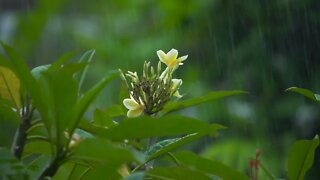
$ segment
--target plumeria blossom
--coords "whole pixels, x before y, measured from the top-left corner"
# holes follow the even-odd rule
[[[172,69],[176,69],[179,65],[183,65],[183,63],[182,62],[186,60],[188,56],[189,55],[187,55],[177,58],[178,56],[178,51],[175,49],[171,49],[168,53],[164,53],[162,50],[158,50],[157,53],[158,56],[161,62],[162,62],[168,66],[168,68]]]
[[[140,99],[140,103],[137,102],[132,96],[131,94],[130,97],[131,98],[127,98],[123,100],[123,103],[125,107],[130,111],[127,112],[127,116],[130,118],[138,117],[138,116],[142,115],[145,107],[141,100]]]
[[[172,83],[173,83],[172,87],[172,91],[174,91],[173,97],[174,96],[178,97],[176,98],[180,98],[183,96],[181,95],[180,94],[178,90],[179,88],[182,84],[182,80],[180,79],[172,79]]]
[[[130,98],[123,99],[123,104],[128,110],[127,117],[131,118],[133,117],[137,117],[141,115],[153,115],[162,110],[166,104],[171,100],[173,96],[180,98],[183,96],[179,94],[179,89],[182,84],[182,79],[174,79],[173,76],[174,71],[187,59],[188,55],[183,56],[178,58],[178,51],[175,49],[171,49],[168,53],[164,53],[162,50],[158,50],[157,54],[159,58],[158,64],[155,69],[151,64],[152,63],[146,61],[143,66],[142,76],[138,76],[138,73],[134,71],[128,71],[124,74],[120,69],[120,76],[125,82],[127,87],[130,92]],[[161,67],[162,63],[166,64],[168,66],[162,71]]]

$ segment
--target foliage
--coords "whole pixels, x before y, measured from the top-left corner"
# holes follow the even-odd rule
[[[1,68],[2,78],[6,86],[1,89],[1,98],[9,103],[3,104],[12,108],[3,110],[16,112],[20,120],[16,133],[16,137],[13,141],[11,153],[5,147],[1,149],[1,156],[2,176],[15,179],[23,176],[30,179],[40,179],[48,177],[61,177],[60,173],[64,172],[69,177],[87,178],[91,177],[117,179],[123,176],[128,176],[131,171],[145,171],[144,176],[181,177],[190,174],[196,176],[209,178],[208,174],[215,174],[215,172],[203,172],[186,168],[177,167],[176,174],[168,174],[171,168],[156,167],[150,170],[147,164],[166,155],[175,158],[171,152],[181,146],[206,136],[214,138],[224,126],[217,124],[209,124],[194,118],[178,115],[164,115],[158,118],[147,116],[132,118],[125,118],[120,106],[114,105],[108,111],[95,110],[93,120],[84,119],[84,115],[88,112],[88,109],[102,89],[118,76],[118,73],[110,73],[84,94],[79,90],[84,80],[86,69],[90,64],[94,51],[89,51],[77,62],[68,62],[71,57],[68,53],[52,64],[37,67],[30,71],[20,56],[10,46],[3,44],[8,57],[2,57],[3,62]],[[177,137],[161,141],[149,147],[145,144],[146,138]],[[194,103],[194,105],[217,99],[211,97],[216,93],[212,92],[210,96],[201,98],[201,102]],[[14,94],[21,97],[21,107],[17,105],[16,98],[7,94]],[[224,173],[233,170],[225,168]],[[235,91],[232,95],[241,94]]]
[[[244,173],[215,160],[203,157],[187,150],[177,151],[180,147],[205,137],[215,138],[225,126],[218,124],[211,124],[198,119],[180,115],[167,115],[171,112],[234,95],[244,94],[244,91],[223,91],[211,92],[206,95],[186,100],[168,103],[164,108],[159,108],[160,117],[154,117],[147,113],[142,117],[128,118],[124,117],[125,113],[121,106],[114,105],[104,111],[96,109],[93,117],[88,117],[89,108],[102,90],[120,74],[113,72],[109,73],[85,93],[80,90],[95,51],[91,50],[85,53],[78,62],[68,62],[72,56],[66,54],[54,63],[37,67],[30,71],[24,61],[10,46],[2,44],[8,57],[1,56],[1,77],[2,85],[0,90],[1,104],[1,113],[15,113],[19,120],[17,131],[12,143],[11,153],[6,147],[0,147],[0,159],[1,173],[4,178],[15,179],[44,179],[50,177],[57,179],[118,179],[122,178],[127,179],[188,179],[192,178],[207,179],[249,179],[249,176]],[[312,165],[316,148],[319,146],[319,139],[317,135],[313,140],[301,140],[294,143],[289,151],[288,166],[288,178],[293,179],[303,179],[306,173]],[[257,151],[256,158],[251,160],[249,168],[255,168],[255,175],[250,174],[251,179],[257,179],[260,166],[270,179],[275,178],[260,161],[261,152]],[[302,94],[316,101],[318,96],[313,94],[309,90],[293,88],[287,90]],[[159,166],[153,163],[157,161],[166,161],[171,166]],[[169,84],[170,98],[179,88],[173,88]],[[156,143],[155,138],[160,140]]]

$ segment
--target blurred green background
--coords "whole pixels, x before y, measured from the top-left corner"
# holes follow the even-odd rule
[[[179,91],[186,94],[184,98],[199,96],[211,90],[224,90],[237,89],[246,90],[250,94],[239,97],[232,97],[222,101],[207,104],[185,110],[180,113],[212,122],[221,123],[229,127],[216,140],[208,139],[192,144],[188,147],[210,158],[214,158],[245,172],[250,157],[254,157],[256,147],[263,151],[262,162],[278,177],[285,177],[286,157],[289,147],[296,139],[313,138],[315,134],[320,132],[319,106],[295,94],[284,92],[289,87],[294,86],[307,88],[319,93],[320,87],[320,0],[314,0],[186,0],[182,1],[156,0],[80,0],[0,0],[0,40],[13,46],[27,61],[31,68],[52,62],[66,52],[75,51],[78,57],[88,49],[97,49],[85,83],[88,88],[110,70],[121,68],[122,70],[141,71],[143,62],[148,59],[155,65],[158,60],[156,51],[161,49],[167,52],[172,48],[178,49],[181,56],[188,54],[189,58],[178,70],[176,76],[183,79],[183,84]],[[112,87],[108,87],[98,99],[96,106],[104,109],[112,104],[120,104],[119,91],[121,84],[119,79]],[[10,146],[10,137],[14,133],[15,123],[9,121],[11,115],[3,116],[0,135],[0,145]],[[315,165],[308,174],[308,179],[319,179],[317,169],[320,170],[320,154],[318,150],[315,160]]]

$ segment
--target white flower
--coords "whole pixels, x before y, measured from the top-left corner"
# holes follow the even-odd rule
[[[182,84],[182,80],[180,79],[172,79],[172,84],[173,82],[172,87],[172,91],[174,91],[174,94],[172,94],[178,98],[180,98],[183,96],[181,95],[180,95],[178,90],[179,88]]]
[[[158,58],[159,56],[160,61],[167,65],[168,67],[172,69],[176,69],[179,65],[183,65],[182,61],[186,60],[188,56],[189,55],[187,55],[177,58],[178,56],[178,51],[175,49],[171,49],[167,54],[162,51],[163,50],[158,50],[157,52]]]
[[[123,100],[123,103],[125,107],[130,111],[127,112],[127,116],[130,118],[137,117],[141,115],[143,113],[144,109],[144,105],[140,99],[140,103],[141,103],[140,105],[132,96],[131,94],[130,97],[131,98],[127,98]]]

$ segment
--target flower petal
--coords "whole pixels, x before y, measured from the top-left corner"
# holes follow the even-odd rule
[[[181,95],[180,94],[178,90],[172,95],[174,96],[178,98],[184,97]]]
[[[171,62],[172,61],[176,60],[176,59],[178,55],[178,51],[175,49],[171,49],[166,55],[166,57],[167,61]]]
[[[143,108],[138,108],[140,109],[133,110],[129,110],[127,113],[127,117],[132,118],[140,116],[143,112]]]
[[[138,109],[140,105],[135,101],[132,99],[127,98],[123,100],[123,103],[126,108],[130,110],[134,110]]]
[[[181,86],[182,84],[182,80],[180,79],[172,79],[173,87],[176,87],[174,88]]]
[[[157,53],[158,56],[160,60],[161,61],[166,64],[166,55],[162,50],[158,50]]]
[[[187,59],[188,57],[188,55],[187,55],[177,58],[181,61],[183,61]]]

